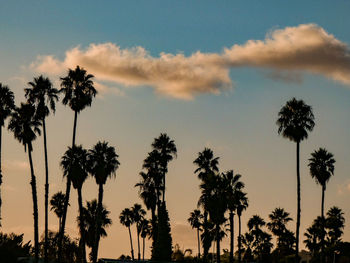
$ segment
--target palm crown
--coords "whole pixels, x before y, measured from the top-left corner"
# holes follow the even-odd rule
[[[59,218],[61,218],[63,216],[63,212],[64,206],[65,195],[60,191],[53,195],[50,201],[51,208],[57,216]]]
[[[333,154],[329,152],[325,149],[321,148],[310,155],[312,156],[309,160],[309,164],[308,164],[312,178],[315,178],[316,182],[325,187],[330,178],[334,173],[334,169],[335,159],[333,158]]]
[[[131,227],[129,226],[134,223],[133,213],[129,208],[125,208],[121,213],[119,219],[120,219],[120,223],[125,226],[127,227]]]
[[[10,116],[10,115],[12,111],[15,107],[14,102],[14,95],[13,93],[7,86],[3,85],[0,82],[0,127],[4,126],[5,119]]]
[[[197,165],[198,167],[195,171],[195,173],[198,173],[198,178],[202,180],[203,180],[210,174],[214,174],[214,173],[219,171],[218,166],[219,161],[219,157],[214,157],[213,151],[209,148],[205,148],[203,151],[198,153],[198,157],[195,159],[193,163]]]

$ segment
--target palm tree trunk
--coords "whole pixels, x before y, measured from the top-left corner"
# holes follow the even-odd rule
[[[241,217],[239,213],[238,217],[239,221],[239,228],[238,243],[238,262],[241,263]]]
[[[165,176],[165,172],[163,172],[163,196],[162,200],[164,204],[165,198],[165,185],[166,181]]]
[[[0,227],[2,226],[1,223],[1,208],[2,204],[1,193],[2,177],[2,170],[1,155],[2,139],[2,126],[0,126]]]
[[[131,248],[131,253],[132,259],[134,262],[134,253],[132,239],[131,233],[130,226],[128,226],[130,240]]]
[[[216,237],[217,245],[216,249],[217,251],[216,250],[217,258],[217,263],[220,263],[220,228],[218,224],[216,227]]]
[[[300,183],[300,142],[297,142],[297,213],[296,232],[296,243],[295,258],[295,262],[298,263],[299,263],[299,233],[300,225],[301,207],[301,202]]]
[[[138,245],[138,260],[139,262],[141,258],[140,249],[140,243],[139,238],[140,234],[138,229],[139,227],[137,225],[139,223],[136,223],[137,231],[137,235]]]
[[[46,127],[45,120],[45,118],[44,117],[42,121],[43,127],[44,146],[45,164],[45,236],[44,255],[44,259],[45,263],[48,263],[48,198],[49,192],[48,173],[48,166],[47,147]]]
[[[206,235],[208,231],[207,227],[208,217],[208,212],[206,211],[204,211],[204,232]],[[203,254],[204,262],[206,262],[208,253],[210,248],[210,245],[207,249],[207,246],[203,244]]]
[[[99,188],[98,201],[97,213],[95,225],[95,232],[94,243],[92,248],[93,262],[96,263],[97,261],[99,244],[100,234],[100,230],[99,226],[101,226],[101,216],[103,197],[103,184],[99,184]]]
[[[82,193],[81,188],[79,188],[77,189],[78,193],[78,201],[79,209],[80,225],[79,223],[80,229],[80,234],[81,236],[80,241],[81,257],[81,261],[82,263],[86,263],[86,258],[85,239],[85,232],[84,225],[83,212],[83,208]]]
[[[322,195],[321,208],[322,226],[323,230],[322,234],[321,247],[321,263],[323,263],[325,262],[324,249],[325,239],[324,230],[325,224],[324,226],[325,221],[324,214],[324,206],[325,192],[326,188],[324,184],[322,187]]]
[[[143,237],[143,253],[142,260],[144,261],[145,247],[145,237]]]
[[[233,263],[234,259],[233,257],[234,247],[234,215],[233,211],[230,211],[230,216],[229,214],[230,220],[229,218],[230,222],[230,253],[229,262],[232,263]]]
[[[198,247],[198,259],[200,259],[200,239],[199,230],[199,226],[197,229],[197,233]]]
[[[65,227],[66,221],[67,212],[69,203],[69,198],[71,185],[71,181],[69,175],[67,178],[66,190],[64,207],[63,211],[62,222],[61,221],[62,224],[60,228],[61,231],[60,232],[58,243],[58,263],[61,263],[62,255],[62,244],[64,236]],[[76,130],[77,122],[77,111],[75,111],[74,120],[73,130],[72,147],[75,145]]]
[[[37,197],[36,182],[36,178],[34,173],[34,169],[32,159],[31,150],[32,152],[32,147],[31,143],[28,143],[28,155],[30,164],[31,176],[31,182],[30,182],[32,189],[33,208],[34,222],[34,241],[35,247],[34,245],[35,259],[35,263],[38,263],[39,257],[39,238],[38,219],[38,210]]]

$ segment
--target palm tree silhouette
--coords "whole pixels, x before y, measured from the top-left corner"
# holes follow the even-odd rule
[[[89,170],[92,175],[95,179],[99,187],[98,202],[98,206],[97,215],[95,223],[95,237],[94,244],[92,247],[92,261],[95,263],[97,262],[99,242],[99,234],[97,230],[100,223],[100,213],[102,208],[103,194],[103,185],[106,184],[107,179],[111,177],[115,177],[117,170],[119,166],[118,156],[115,151],[115,147],[109,146],[107,142],[98,142],[89,152]]]
[[[51,209],[49,210],[53,210],[59,220],[59,229],[58,233],[60,232],[61,222],[63,214],[65,198],[65,194],[60,191],[53,195],[50,201]]]
[[[143,218],[140,223],[139,226],[140,230],[139,230],[141,238],[143,239],[143,248],[142,259],[144,262],[145,246],[145,241],[146,237],[151,235],[151,226],[149,220]]]
[[[188,218],[188,222],[189,222],[192,228],[196,228],[197,229],[197,233],[198,249],[198,258],[200,258],[200,238],[199,233],[201,230],[203,215],[202,215],[200,210],[196,209],[190,213],[190,217]]]
[[[48,206],[49,184],[49,175],[47,149],[47,144],[46,127],[45,118],[49,115],[50,111],[55,112],[55,104],[58,100],[58,90],[53,87],[51,81],[41,75],[40,77],[34,78],[33,82],[28,83],[31,87],[25,89],[25,97],[27,98],[28,102],[34,105],[36,109],[36,118],[41,121],[43,129],[44,146],[45,168],[45,237],[44,254],[44,258],[46,263],[48,262]]]
[[[283,106],[278,114],[278,118],[276,123],[279,127],[278,132],[280,134],[284,137],[296,143],[297,147],[296,151],[297,155],[297,211],[296,234],[296,240],[295,261],[299,263],[299,240],[300,218],[301,211],[300,180],[300,145],[301,141],[308,138],[308,132],[311,132],[315,126],[314,117],[311,106],[305,104],[303,100],[297,100],[294,98],[286,102],[286,106]]]
[[[5,120],[9,117],[12,111],[15,107],[14,100],[14,95],[12,91],[7,86],[0,83],[0,228],[1,226],[1,206],[2,202],[1,195],[2,173],[1,152],[2,146],[1,148],[2,136],[2,128],[5,124]]]
[[[11,118],[8,127],[9,130],[13,132],[14,136],[18,141],[24,145],[24,150],[26,151],[28,147],[28,156],[30,165],[31,175],[31,182],[30,182],[32,189],[34,224],[34,232],[35,254],[35,262],[38,262],[39,256],[39,245],[38,212],[37,195],[36,182],[36,178],[34,172],[34,168],[31,154],[33,149],[32,143],[40,133],[40,128],[39,130],[40,123],[35,117],[35,107],[30,104],[23,104],[22,102],[20,107],[15,109],[11,114]]]
[[[139,262],[141,260],[140,245],[139,239],[141,231],[141,223],[144,218],[145,214],[146,216],[146,211],[144,210],[140,204],[133,204],[135,205],[131,208],[131,212],[133,213],[133,220],[136,225],[137,232],[138,248],[138,258]]]
[[[240,181],[241,175],[238,174],[234,175],[233,170],[231,170],[222,174],[224,182],[223,182],[226,187],[225,192],[227,200],[227,207],[229,211],[230,234],[230,254],[229,263],[233,263],[234,259],[233,257],[234,253],[234,214],[237,209],[238,204],[237,193],[239,191],[244,187],[244,184]]]
[[[168,163],[175,157],[176,159],[177,153],[176,144],[175,146],[174,140],[171,140],[166,133],[161,133],[159,137],[155,139],[153,143],[152,142],[152,147],[159,152],[160,163],[162,174],[163,183],[163,187],[162,191],[163,193],[162,200],[164,203],[165,199],[165,176],[168,171]]]
[[[238,259],[239,263],[241,263],[241,256],[242,242],[241,237],[242,239],[241,230],[241,220],[242,212],[248,208],[248,201],[247,194],[241,191],[237,191],[236,193],[237,205],[237,209],[236,207],[237,214],[239,221],[239,226],[238,245]]]
[[[81,146],[68,147],[68,149],[63,156],[60,164],[63,170],[65,176],[69,178],[73,185],[73,188],[77,190],[78,195],[79,215],[80,219],[83,218],[83,210],[82,187],[84,182],[88,176],[88,167],[87,163],[88,157],[88,151]],[[81,261],[84,263],[86,262],[85,239],[85,233],[84,226],[81,220],[79,225],[80,229],[80,237]]]
[[[282,208],[275,208],[269,215],[270,222],[267,223],[267,227],[277,238],[277,248],[280,253],[282,239],[287,230],[286,225],[289,222],[293,220],[290,216],[289,218],[289,213],[287,212]]]
[[[88,106],[91,106],[92,98],[96,96],[97,92],[93,85],[93,80],[92,82],[93,75],[87,73],[84,69],[77,66],[75,70],[69,69],[66,77],[61,78],[61,87],[60,92],[64,93],[64,96],[62,102],[64,105],[68,105],[74,112],[74,123],[73,127],[72,148],[75,144],[76,131],[77,121],[77,117],[80,112]],[[59,256],[58,261],[61,262],[61,256],[62,242],[64,235],[66,220],[71,184],[70,178],[67,178],[66,193],[66,198],[62,220],[61,232],[59,239]]]
[[[96,199],[91,200],[93,201],[88,201],[83,209],[83,223],[86,235],[86,243],[88,247],[93,248],[96,237],[96,224],[98,209],[100,209],[99,222],[98,228],[97,230],[99,237],[106,237],[107,235],[106,228],[112,224],[112,220],[109,217],[110,212],[102,204],[102,209],[98,207],[98,203]],[[90,255],[90,260],[93,260],[93,254],[92,249]],[[78,220],[80,221],[80,217]]]
[[[133,213],[129,208],[125,208],[121,213],[119,219],[120,219],[120,223],[128,228],[129,234],[130,239],[131,251],[132,260],[134,260],[134,253],[132,239],[130,226],[134,223],[134,217],[133,219],[134,214]]]

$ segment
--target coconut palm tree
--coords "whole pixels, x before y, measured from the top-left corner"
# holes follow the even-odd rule
[[[108,178],[115,177],[117,168],[119,167],[118,155],[117,155],[114,147],[109,146],[107,142],[98,142],[89,152],[89,157],[88,155],[89,163],[89,170],[92,175],[95,179],[99,187],[98,200],[98,206],[97,215],[95,223],[95,239],[94,244],[92,247],[92,258],[94,263],[97,263],[99,240],[99,234],[97,230],[100,223],[100,212],[102,208],[103,194],[103,186],[105,185]]]
[[[9,117],[12,111],[15,107],[14,100],[14,95],[12,91],[7,86],[0,83],[0,227],[1,225],[1,206],[2,202],[1,195],[2,173],[1,158],[1,152],[2,132],[2,128],[5,124],[5,120]]]
[[[51,209],[49,210],[53,210],[59,220],[59,234],[60,230],[61,222],[63,214],[65,197],[64,193],[63,193],[60,191],[53,195],[50,201]]]
[[[163,187],[162,191],[163,193],[162,200],[164,203],[165,199],[165,176],[168,171],[168,163],[172,160],[177,157],[177,151],[176,146],[173,139],[172,141],[166,133],[161,133],[159,137],[154,139],[154,142],[152,143],[152,147],[159,152],[161,171],[163,182]]]
[[[72,148],[75,144],[76,131],[77,121],[77,117],[80,112],[88,106],[91,106],[92,98],[96,96],[97,92],[93,85],[93,80],[92,82],[93,75],[87,73],[84,69],[77,66],[75,70],[69,69],[66,77],[61,78],[61,87],[60,92],[64,93],[64,98],[63,96],[62,102],[64,105],[68,105],[74,112],[74,123],[73,127]],[[62,246],[62,242],[64,235],[66,220],[71,185],[71,181],[67,177],[66,192],[66,198],[62,220],[61,232],[59,239],[59,251],[61,252]],[[59,253],[58,262],[62,261],[60,257],[61,253]]]
[[[200,237],[199,233],[201,230],[203,215],[200,210],[196,209],[190,213],[190,217],[188,218],[188,222],[189,222],[192,228],[196,228],[197,229],[197,233],[198,249],[198,258],[200,258]]]
[[[241,263],[241,252],[242,246],[241,237],[242,239],[241,230],[241,220],[242,212],[248,208],[248,201],[247,194],[241,191],[237,191],[239,192],[236,192],[236,196],[238,204],[236,209],[238,218],[239,220],[239,226],[238,245],[238,259],[239,263]]]
[[[98,229],[98,233],[99,237],[106,237],[107,235],[106,228],[112,224],[112,220],[109,217],[110,211],[107,210],[105,206],[102,205],[102,209],[98,207],[98,203],[96,199],[91,200],[93,201],[88,201],[83,209],[83,223],[86,235],[86,243],[88,247],[93,248],[96,237],[96,225],[98,209],[100,209],[99,222]],[[93,261],[93,253],[91,249],[89,258]],[[80,218],[77,219],[80,221]]]
[[[31,174],[31,181],[33,204],[34,228],[35,262],[38,262],[39,256],[39,246],[38,213],[37,195],[36,182],[36,178],[34,172],[34,167],[32,159],[32,154],[33,148],[32,143],[40,133],[40,123],[35,117],[35,107],[30,104],[24,104],[22,103],[20,107],[15,109],[11,114],[11,118],[8,127],[9,130],[13,132],[14,136],[18,141],[24,145],[25,152],[28,148],[28,154],[30,166]]]
[[[278,114],[278,118],[276,123],[279,127],[278,132],[280,134],[284,137],[296,143],[297,175],[297,210],[296,233],[296,242],[295,261],[298,262],[299,260],[299,240],[300,218],[301,211],[300,178],[300,144],[303,140],[308,138],[308,132],[312,131],[315,125],[313,112],[312,111],[312,107],[308,105],[302,100],[298,100],[294,98],[286,102],[286,106],[283,106]]]
[[[128,228],[129,234],[130,239],[131,251],[132,260],[134,260],[134,253],[132,239],[131,230],[130,228],[131,226],[134,222],[134,217],[133,219],[134,214],[129,208],[125,208],[121,213],[119,219],[120,219],[120,223]]]
[[[234,175],[233,169],[222,174],[223,180],[224,180],[226,199],[227,197],[227,206],[229,213],[230,235],[230,254],[229,263],[233,263],[234,259],[233,257],[234,253],[234,214],[237,209],[238,204],[237,193],[239,191],[244,187],[244,184],[240,181],[241,175],[238,174]]]
[[[149,220],[148,220],[144,218],[140,223],[139,225],[140,229],[140,235],[143,240],[143,248],[142,259],[144,262],[145,246],[145,239],[148,235],[150,238],[151,232],[151,226]]]
[[[133,220],[136,225],[137,232],[138,248],[138,258],[139,262],[141,260],[140,245],[139,239],[141,231],[141,224],[143,219],[146,214],[146,212],[142,207],[140,204],[134,204],[134,205],[131,209],[131,210],[133,214]]]
[[[45,166],[45,237],[44,254],[44,258],[46,263],[48,262],[48,207],[49,185],[49,175],[47,149],[47,144],[46,127],[45,118],[49,115],[50,111],[55,112],[55,104],[58,100],[58,89],[54,88],[50,80],[46,78],[41,75],[40,77],[34,78],[33,82],[27,82],[30,87],[25,89],[25,97],[27,98],[28,102],[34,105],[36,109],[36,118],[41,121],[43,129],[44,148]]]
[[[68,147],[68,149],[62,157],[60,165],[63,170],[64,176],[69,178],[73,185],[73,188],[77,190],[78,195],[79,217],[83,219],[83,208],[82,187],[85,181],[88,176],[88,151],[81,146]],[[87,262],[86,261],[85,240],[85,233],[84,226],[81,220],[79,225],[80,231],[80,246],[82,258],[81,259],[83,263]]]

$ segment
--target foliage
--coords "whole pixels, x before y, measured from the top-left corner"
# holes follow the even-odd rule
[[[13,233],[9,234],[7,234],[0,232],[0,262],[13,263],[17,262],[18,257],[29,257],[31,248],[30,241],[24,244],[23,241],[23,234],[17,235]]]

